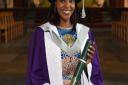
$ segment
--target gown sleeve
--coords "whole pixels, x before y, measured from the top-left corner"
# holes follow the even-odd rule
[[[46,83],[50,83],[49,80],[47,65],[46,58],[45,49],[44,36],[44,32],[41,28],[37,28],[33,34],[32,35],[29,46],[29,50],[28,61],[28,65],[27,78],[26,85],[45,85]]]
[[[96,51],[94,55],[94,58],[92,62],[92,68],[91,81],[94,85],[103,85],[103,77],[101,71],[99,60],[98,50],[96,46]],[[89,38],[92,39],[90,40],[95,42],[95,40],[94,36],[92,32],[89,32]]]

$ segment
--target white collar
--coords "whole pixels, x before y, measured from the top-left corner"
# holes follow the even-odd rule
[[[88,34],[89,28],[81,24],[77,23],[76,26],[77,38],[78,36],[77,40],[76,40],[71,48],[67,46],[67,45],[60,37],[56,26],[51,24],[48,22],[40,26],[45,32],[50,32],[51,36],[52,39],[55,44],[63,50],[69,55],[71,55],[75,53],[76,52],[77,52],[81,51],[82,53],[84,43],[82,42],[88,39]]]
[[[44,28],[42,29],[45,31],[49,31],[51,30],[54,31],[58,36],[59,34],[57,30],[57,27],[54,25],[50,24],[50,22],[48,22],[38,27]],[[88,32],[90,28],[86,26],[79,23],[76,24],[76,29],[77,35],[81,30],[86,29]]]

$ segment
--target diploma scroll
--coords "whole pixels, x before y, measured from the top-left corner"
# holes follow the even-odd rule
[[[80,57],[80,62],[78,64],[73,77],[71,81],[71,84],[69,85],[77,85],[78,84],[78,80],[79,82],[81,78],[81,74],[86,67],[87,53],[89,51],[87,51],[90,45],[91,45],[91,41],[88,39],[86,43],[81,56]]]

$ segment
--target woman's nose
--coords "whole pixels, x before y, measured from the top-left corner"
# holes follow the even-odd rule
[[[66,2],[65,5],[65,7],[70,7],[70,2]]]

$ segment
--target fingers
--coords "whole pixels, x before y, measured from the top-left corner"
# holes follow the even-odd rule
[[[91,44],[89,48],[93,50],[94,51],[95,51],[95,47],[92,45]]]
[[[88,49],[88,54],[86,55],[90,56],[94,55],[96,46],[95,47],[95,43],[93,43],[93,45],[92,43]]]
[[[95,51],[96,45],[96,43],[94,41],[90,46],[89,48],[93,50],[94,51]]]
[[[90,50],[92,49],[88,49],[88,55],[93,54],[95,53],[95,49]]]
[[[96,46],[95,42],[93,42],[88,49],[88,54],[87,52],[88,59],[87,60],[87,64],[91,62],[93,59],[96,48]]]
[[[89,64],[92,60],[91,59],[87,59],[86,64]]]
[[[87,53],[88,58],[87,59],[87,64],[91,62],[93,59],[94,52],[92,55],[91,53]]]
[[[88,59],[93,59],[93,54],[87,53]]]

